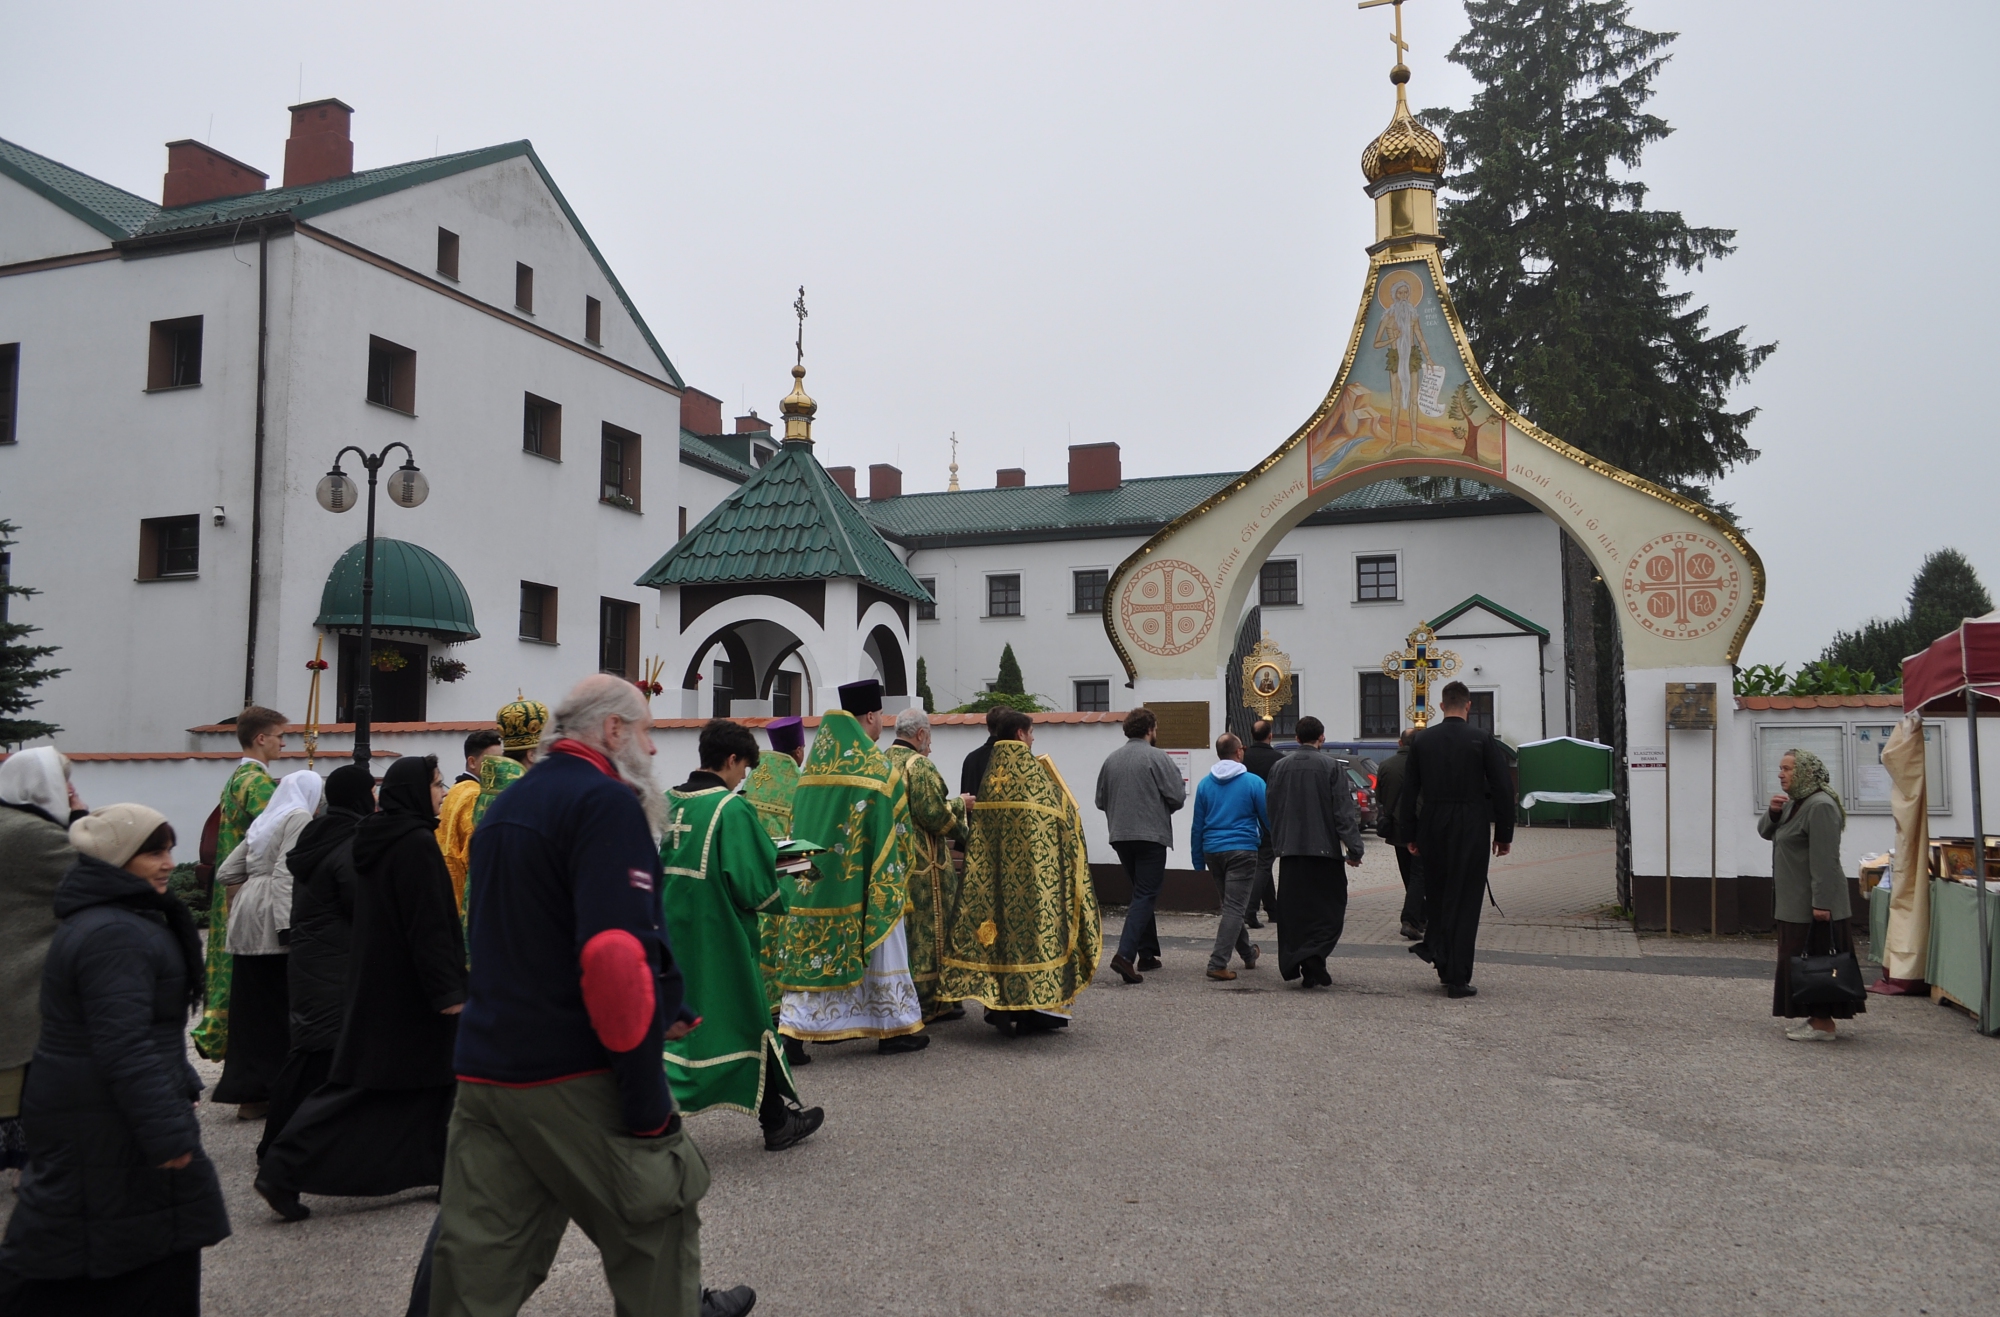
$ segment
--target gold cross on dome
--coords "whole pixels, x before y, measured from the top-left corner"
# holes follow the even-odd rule
[[[694,826],[684,822],[685,809],[677,807],[674,812],[673,821],[665,827],[664,832],[673,834],[673,845],[676,849],[681,843],[684,834],[694,830]]]
[[[1387,4],[1394,5],[1395,27],[1390,39],[1398,50],[1397,63],[1403,63],[1403,57],[1409,48],[1402,35],[1401,20],[1401,7],[1405,0],[1361,0],[1357,5],[1358,9],[1367,9]]]
[[[803,324],[808,315],[805,303],[805,289],[800,285],[794,308],[799,323],[796,348],[797,352],[797,364],[802,365],[803,357]]]
[[[1432,681],[1456,672],[1461,662],[1455,653],[1437,648],[1435,635],[1428,626],[1420,626],[1408,634],[1406,650],[1390,652],[1383,660],[1382,671],[1392,679],[1411,682],[1411,701],[1406,710],[1412,727],[1427,727],[1431,711],[1429,694]]]

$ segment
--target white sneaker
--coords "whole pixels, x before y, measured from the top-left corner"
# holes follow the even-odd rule
[[[1801,1022],[1797,1027],[1786,1031],[1786,1037],[1792,1041],[1809,1042],[1821,1041],[1830,1042],[1836,1041],[1836,1032],[1819,1030],[1807,1020]]]

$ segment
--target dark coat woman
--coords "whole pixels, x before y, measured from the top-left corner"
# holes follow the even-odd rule
[[[1865,1006],[1820,1007],[1818,1016],[1791,1003],[1790,960],[1810,950],[1820,953],[1852,949],[1848,881],[1839,859],[1840,837],[1845,825],[1845,811],[1830,786],[1824,764],[1811,753],[1794,749],[1783,756],[1778,771],[1783,794],[1774,796],[1758,827],[1759,835],[1773,842],[1774,920],[1778,935],[1773,1015],[1784,1018],[1809,1017],[1785,1035],[1796,1042],[1833,1042],[1837,1019],[1847,1019],[1865,1011]]]
[[[466,955],[451,880],[435,838],[436,810],[444,790],[434,756],[398,760],[383,778],[379,812],[360,821],[352,847],[356,885],[345,1016],[326,1084],[307,1099],[269,1150],[256,1181],[257,1191],[288,1221],[310,1214],[297,1197],[302,1191],[340,1196],[377,1196],[441,1182],[445,1137],[456,1089],[453,1059],[458,1014],[466,998]]]
[[[366,768],[351,763],[336,770],[325,780],[326,814],[307,823],[285,860],[292,875],[288,968],[290,1050],[271,1088],[271,1106],[257,1153],[260,1161],[305,1098],[327,1081],[344,1016],[356,882],[352,853],[356,827],[375,810],[374,778]]]
[[[217,1173],[202,1151],[194,1104],[203,1086],[185,1056],[185,1027],[204,998],[203,952],[190,916],[166,890],[173,863],[174,832],[161,814],[127,803],[94,810],[69,831],[80,858],[58,889],[54,904],[60,923],[43,969],[42,1029],[23,1099],[23,1118],[32,1151],[0,1254],[0,1308],[11,1314],[148,1314],[170,1317],[199,1313],[200,1250],[231,1234]]]

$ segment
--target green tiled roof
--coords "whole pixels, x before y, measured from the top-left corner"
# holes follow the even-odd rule
[[[0,173],[17,181],[115,240],[130,237],[152,220],[162,209],[156,204],[6,140],[0,138]]]
[[[755,470],[721,448],[709,442],[703,437],[684,429],[679,432],[682,460],[740,482],[749,479]]]
[[[1147,535],[1194,508],[1236,479],[1238,472],[1126,479],[1117,490],[1071,495],[1066,484],[913,494],[861,504],[865,516],[886,536],[907,546]],[[1342,521],[1529,510],[1530,505],[1501,490],[1485,486],[1432,498],[1411,492],[1397,479],[1353,489],[1312,514],[1304,524],[1329,524]]]
[[[524,156],[540,176],[675,387],[685,386],[681,377],[528,141],[524,140],[368,170],[310,185],[276,188],[166,209],[0,138],[0,170],[118,241],[163,240],[276,216],[300,220],[507,159]]]
[[[841,578],[857,578],[885,592],[919,602],[930,598],[855,504],[821,467],[809,444],[788,443],[737,491],[725,499],[636,582],[651,587]]]
[[[1479,594],[1474,594],[1436,617],[1427,623],[1433,630],[1448,625],[1476,607],[1485,609],[1505,621],[1513,624],[1546,640],[1550,638],[1550,633],[1547,629],[1515,612]]]

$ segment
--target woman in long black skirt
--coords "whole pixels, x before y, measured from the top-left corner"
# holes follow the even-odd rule
[[[254,1187],[281,1217],[294,1222],[310,1215],[299,1193],[373,1197],[441,1183],[446,1135],[457,1088],[453,1060],[457,1019],[466,998],[466,958],[452,882],[435,837],[436,811],[444,791],[435,756],[400,758],[383,777],[378,811],[357,824],[352,850],[356,883],[345,1014],[327,1083],[307,1098],[264,1156]]]
[[[1783,756],[1778,770],[1782,794],[1772,796],[1767,813],[1759,822],[1759,834],[1773,843],[1774,914],[1778,937],[1773,1015],[1802,1021],[1785,1035],[1800,1042],[1832,1042],[1836,1036],[1836,1021],[1865,1012],[1865,1005],[1808,1008],[1792,1005],[1790,967],[1792,958],[1809,952],[1838,952],[1852,949],[1848,880],[1840,864],[1840,839],[1845,823],[1844,808],[1831,788],[1824,764],[1813,753],[1794,749]]]

